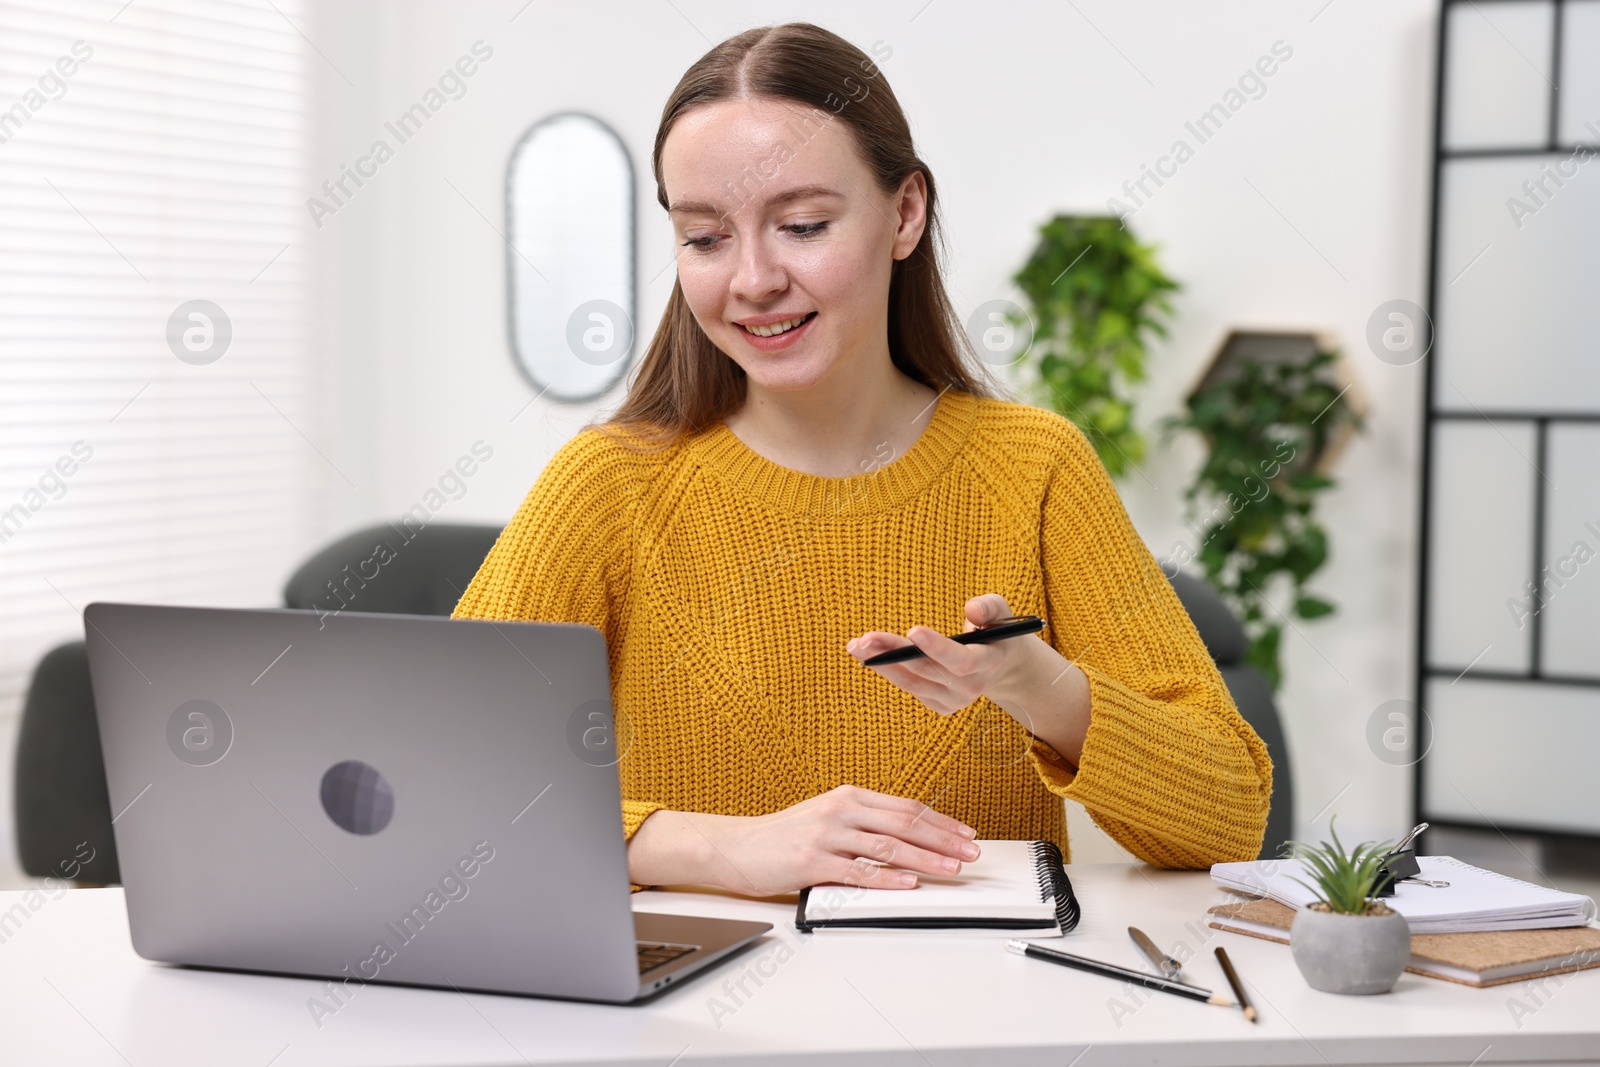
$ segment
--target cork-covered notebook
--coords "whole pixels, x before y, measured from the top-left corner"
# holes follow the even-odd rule
[[[1588,925],[1562,928],[1412,935],[1409,972],[1477,987],[1485,987],[1600,966],[1600,929]],[[1209,908],[1209,926],[1287,944],[1295,910],[1271,899],[1260,899]]]

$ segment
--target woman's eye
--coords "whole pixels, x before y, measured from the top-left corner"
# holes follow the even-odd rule
[[[802,239],[814,237],[822,233],[829,225],[828,221],[820,221],[815,223],[792,224],[781,227],[783,229]],[[716,235],[688,238],[682,242],[683,247],[691,247],[701,252],[709,251],[720,238]]]

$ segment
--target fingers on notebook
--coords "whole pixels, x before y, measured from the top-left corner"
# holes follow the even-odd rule
[[[854,790],[851,796],[865,806],[892,813],[902,818],[902,826],[898,828],[910,832],[921,826],[948,833],[969,841],[976,837],[976,831],[971,827],[930,807],[920,800],[854,787],[839,787]],[[956,848],[951,854],[960,853]]]
[[[857,831],[845,842],[844,850],[849,854],[868,858],[891,867],[937,876],[950,876],[959,872],[961,860],[943,853],[916,845],[886,834]]]
[[[838,860],[838,872],[828,876],[826,880],[846,885],[870,888],[915,888],[918,877],[915,873],[879,865],[864,857],[848,860],[840,856]]]
[[[944,816],[934,823],[927,817],[883,809],[870,809],[857,825],[861,832],[872,836],[875,851],[858,853],[879,861],[932,874],[952,874],[957,872],[961,862],[977,859],[980,847],[960,829],[962,825]]]
[[[815,814],[822,816],[821,834],[813,839],[813,846],[831,857],[820,876],[827,880],[879,888],[913,888],[917,883],[917,873],[948,876],[959,872],[961,863],[977,858],[976,829],[939,812],[920,801],[843,784],[805,804],[816,805]]]

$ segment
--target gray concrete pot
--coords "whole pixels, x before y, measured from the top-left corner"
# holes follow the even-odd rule
[[[1389,992],[1410,959],[1410,930],[1403,916],[1386,908],[1386,914],[1351,915],[1329,912],[1318,905],[1298,910],[1290,929],[1291,951],[1298,968],[1313,989],[1337,994],[1373,994]]]

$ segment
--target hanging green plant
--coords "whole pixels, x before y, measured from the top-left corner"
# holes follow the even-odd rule
[[[1192,394],[1183,413],[1163,422],[1167,434],[1183,428],[1199,432],[1207,442],[1208,456],[1185,494],[1192,529],[1202,508],[1205,512],[1197,556],[1208,579],[1239,616],[1250,641],[1246,660],[1263,673],[1275,691],[1281,686],[1280,648],[1285,619],[1268,599],[1274,582],[1287,579],[1292,589],[1292,616],[1309,621],[1334,613],[1334,603],[1306,592],[1307,583],[1328,559],[1328,534],[1315,515],[1316,497],[1336,483],[1326,472],[1330,444],[1365,425],[1362,416],[1331,372],[1338,354],[1313,346],[1309,357],[1283,362],[1241,361],[1230,374]]]
[[[1166,294],[1180,287],[1156,265],[1154,246],[1142,245],[1117,218],[1060,215],[1041,226],[1038,245],[1013,279],[1027,298],[1034,329],[1034,343],[1020,362],[1037,374],[1027,386],[1038,402],[1064,415],[1085,432],[1113,479],[1121,476],[1146,458],[1146,440],[1134,425],[1132,387],[1146,379],[1147,335],[1167,336],[1163,320],[1173,313]]]

